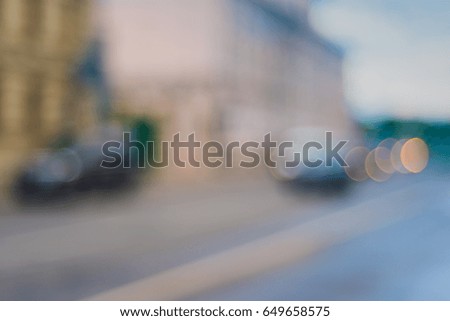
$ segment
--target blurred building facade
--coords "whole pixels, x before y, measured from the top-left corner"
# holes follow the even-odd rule
[[[220,141],[260,139],[269,131],[275,132],[285,128],[306,125],[323,126],[330,130],[347,128],[349,121],[345,111],[342,83],[342,53],[332,44],[323,39],[312,30],[308,21],[309,0],[194,0],[108,1],[72,0],[0,0],[0,155],[0,170],[11,175],[14,167],[22,162],[31,151],[44,146],[63,129],[71,125],[83,130],[92,119],[89,100],[73,83],[74,69],[94,32],[100,39],[105,54],[106,72],[114,94],[115,112],[128,115],[144,115],[158,121],[162,140],[169,140],[177,131],[186,136],[194,131],[199,140],[215,139]],[[7,180],[3,174],[0,185]],[[91,14],[97,19],[91,24]]]
[[[71,89],[71,84],[74,65],[84,47],[89,30],[89,14],[91,6],[89,0],[0,0],[0,156],[0,170],[2,174],[0,184],[4,184],[13,173],[18,164],[22,163],[29,153],[37,148],[42,147],[66,126],[83,114],[73,110],[68,110],[67,98]]]
[[[119,111],[126,113],[146,114],[162,122],[163,140],[178,132],[186,135],[194,131],[199,139],[261,139],[265,133],[295,126],[310,125],[323,126],[331,130],[340,130],[348,127],[350,121],[345,111],[342,75],[342,52],[313,31],[308,22],[309,0],[154,0],[131,2],[112,2],[100,6],[97,11],[101,18],[102,39],[106,47],[108,71],[119,103]]]

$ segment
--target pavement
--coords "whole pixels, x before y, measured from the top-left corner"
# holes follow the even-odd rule
[[[306,301],[363,300],[367,301],[382,300],[450,300],[450,187],[447,181],[437,182],[433,180],[413,186],[399,193],[393,193],[384,199],[388,204],[377,204],[376,211],[382,206],[383,210],[379,214],[379,218],[386,223],[378,226],[374,224],[362,233],[355,233],[353,238],[349,238],[326,248],[307,260],[302,260],[231,285],[187,297],[191,299],[210,300],[293,300]],[[370,211],[369,207],[360,214],[365,215]],[[398,199],[394,202],[388,200],[393,196]],[[359,226],[355,231],[362,231]]]
[[[399,176],[384,184],[371,182],[355,185],[339,194],[308,193],[286,189],[264,176],[256,178],[230,178],[213,182],[175,188],[161,188],[151,185],[123,194],[90,195],[81,200],[31,208],[8,208],[0,217],[0,300],[53,300],[104,299],[308,299],[394,299],[447,297],[446,275],[450,253],[446,248],[446,228],[450,228],[447,175],[430,171],[422,175]],[[436,287],[429,283],[427,291],[421,291],[430,275]],[[399,264],[391,266],[397,258]]]

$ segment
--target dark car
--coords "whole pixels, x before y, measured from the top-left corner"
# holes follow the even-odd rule
[[[16,197],[21,200],[30,200],[61,196],[76,192],[81,192],[98,189],[113,189],[122,187],[132,182],[136,175],[136,168],[124,168],[120,166],[114,169],[106,168],[101,167],[101,163],[104,158],[102,151],[102,147],[105,142],[112,140],[116,140],[120,138],[121,130],[109,128],[104,128],[95,133],[91,133],[72,145],[62,148],[40,152],[29,162],[19,174],[15,182],[13,190]],[[118,151],[124,156],[129,156],[123,154],[123,149]]]
[[[335,160],[330,164],[327,164],[326,143],[327,130],[319,127],[299,127],[284,131],[280,136],[281,141],[288,142],[292,142],[294,147],[286,150],[284,156],[279,158],[277,163],[277,167],[271,170],[272,175],[281,182],[296,186],[308,188],[313,187],[323,189],[334,189],[347,186],[350,182],[345,167],[340,164]],[[340,152],[343,158],[355,144],[345,136],[334,131],[332,134],[334,144],[342,140],[347,142]],[[309,166],[305,163],[304,146],[312,141],[314,146],[308,149],[307,161],[313,162],[320,161],[320,165]],[[289,167],[285,166],[286,162],[294,159],[294,153],[301,155],[301,163],[294,167]],[[317,142],[323,148],[317,148]]]

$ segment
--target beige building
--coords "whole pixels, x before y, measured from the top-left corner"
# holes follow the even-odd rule
[[[341,71],[342,55],[334,46],[317,35],[310,27],[308,21],[308,0],[163,0],[115,1],[95,1],[94,14],[96,21],[95,32],[99,34],[106,50],[107,74],[112,85],[117,113],[143,114],[160,121],[163,139],[169,139],[176,131],[187,135],[194,131],[198,138],[228,140],[260,139],[265,133],[293,126],[312,124],[326,126],[331,129],[348,127],[348,119],[345,113]],[[0,158],[1,181],[12,174],[12,170],[35,148],[42,147],[69,123],[74,123],[82,128],[90,118],[88,109],[68,103],[72,87],[70,75],[76,61],[85,48],[90,30],[90,0],[0,0]]]
[[[342,53],[335,46],[319,36],[311,29],[308,19],[309,1],[304,0],[153,0],[149,1],[119,1],[101,2],[96,11],[100,21],[99,26],[107,55],[108,73],[122,112],[136,114],[145,114],[161,121],[164,139],[168,139],[176,132],[187,134],[194,132],[201,139],[219,138],[226,141],[233,139],[260,139],[269,131],[277,131],[289,127],[305,125],[319,125],[331,130],[347,130],[351,124],[345,110],[342,77]]]
[[[267,118],[283,124],[281,118],[272,117],[273,112],[280,115],[279,111],[290,98],[283,97],[289,90],[289,79],[295,79],[296,75],[284,73],[290,69],[289,61],[282,61],[294,50],[289,44],[293,37],[283,30],[285,23],[280,13],[295,13],[294,20],[306,17],[306,2],[291,0],[267,2],[267,7],[260,1],[195,0],[178,1],[169,0],[151,1],[113,1],[106,8],[100,3],[95,15],[101,18],[98,27],[108,50],[109,72],[114,85],[119,108],[123,105],[125,113],[138,114],[143,113],[161,121],[165,139],[175,132],[189,133],[195,131],[198,137],[205,139],[213,137],[223,139],[240,138],[261,133],[268,128]],[[0,0],[0,167],[1,173],[0,184],[7,182],[17,169],[35,149],[43,147],[71,123],[83,129],[91,119],[89,107],[81,102],[74,104],[69,101],[74,88],[70,76],[76,62],[85,49],[90,31],[90,0]],[[264,26],[265,22],[271,21],[272,26]]]
[[[308,0],[183,0],[153,0],[149,1],[115,1],[103,3],[97,10],[101,19],[100,28],[106,48],[109,73],[118,99],[123,102],[125,112],[148,114],[164,121],[167,136],[176,131],[188,132],[195,131],[201,136],[208,137],[220,134],[229,137],[253,136],[282,127],[313,123],[319,125],[345,127],[347,122],[345,113],[341,71],[342,55],[334,46],[316,34],[308,24]]]
[[[64,109],[68,106],[67,98],[71,89],[70,75],[81,51],[85,48],[89,25],[90,4],[88,0],[0,0],[0,156],[0,184],[6,183],[17,168],[35,148],[43,147],[70,122],[87,113]]]

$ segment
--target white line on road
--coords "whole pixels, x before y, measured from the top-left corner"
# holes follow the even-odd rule
[[[378,197],[332,213],[277,233],[237,247],[166,271],[98,295],[88,299],[93,300],[179,300],[245,279],[289,265],[336,244],[344,242],[361,235],[415,215],[417,211],[404,209],[400,211],[393,206],[383,206],[382,203],[395,204],[397,200],[407,198],[406,204],[413,209],[416,203],[422,199],[425,181],[384,196],[382,200]]]

